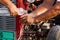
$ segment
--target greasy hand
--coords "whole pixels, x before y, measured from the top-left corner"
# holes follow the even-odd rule
[[[20,17],[24,20],[25,23],[32,24],[33,24],[35,19],[34,18],[32,15],[29,15],[25,14]],[[27,22],[25,22],[25,21],[26,21]]]
[[[16,6],[13,6],[9,8],[10,14],[11,16],[15,16],[18,15],[19,12]]]

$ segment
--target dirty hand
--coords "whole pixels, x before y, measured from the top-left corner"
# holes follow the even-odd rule
[[[25,14],[21,16],[21,17],[25,23],[32,24],[33,24],[35,19],[34,18],[31,14]]]

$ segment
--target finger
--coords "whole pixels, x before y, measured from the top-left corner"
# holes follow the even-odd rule
[[[14,12],[13,16],[17,16],[19,14],[15,13]]]
[[[15,12],[17,16],[19,13],[19,12]]]
[[[23,18],[27,16],[27,14],[23,14],[23,16],[22,14],[20,18]]]
[[[25,23],[27,23],[27,17],[23,17],[25,18],[22,18],[22,22]]]
[[[22,18],[21,21],[23,21],[23,22],[27,20],[27,18]]]
[[[12,16],[17,16],[18,14],[19,13],[16,12],[12,13]]]
[[[13,13],[10,13],[10,16],[13,16]]]
[[[15,16],[14,12],[13,14],[12,12],[12,16]]]

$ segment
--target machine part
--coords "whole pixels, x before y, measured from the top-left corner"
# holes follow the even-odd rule
[[[22,14],[27,13],[27,10],[25,10],[22,8],[18,8],[19,10],[19,14],[17,15],[24,15]]]
[[[50,30],[47,37],[47,40],[60,40],[60,25],[55,25],[57,26],[53,26]]]
[[[37,6],[38,6],[43,3],[43,0],[36,0],[36,1],[32,3]]]
[[[20,17],[21,15],[17,16],[16,17],[16,35],[17,39],[15,40],[20,40],[21,36],[22,37],[24,25],[22,22]],[[22,8],[23,10],[22,11],[26,9],[24,4],[23,0],[16,0],[17,9],[18,8]],[[22,14],[23,14],[23,13],[22,12]]]
[[[29,3],[33,3],[35,0],[27,0]]]
[[[24,24],[21,22],[20,15],[18,16],[16,16],[16,34],[17,40],[21,38],[23,33]]]
[[[0,8],[0,16],[10,16],[9,12],[7,8]]]

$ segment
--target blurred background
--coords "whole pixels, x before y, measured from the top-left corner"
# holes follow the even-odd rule
[[[57,15],[57,16],[51,19],[45,21],[41,21],[40,23],[28,25],[29,24],[24,25],[24,33],[22,39],[23,40],[46,40],[47,35],[49,31],[51,28],[52,27],[58,25],[60,25],[60,15]],[[8,16],[11,14],[8,14],[9,12],[7,8],[1,4],[0,5],[0,39],[3,40],[3,39],[6,40],[17,40],[15,39],[16,37],[15,31],[16,27],[16,17],[14,17]],[[37,3],[36,1],[32,3],[29,3],[28,12],[29,13],[33,11],[34,11],[35,7],[36,9],[43,1],[44,0],[39,0]],[[12,1],[16,6],[16,0],[12,0]],[[60,0],[57,0],[59,1],[60,1]],[[8,36],[6,36],[7,34]],[[10,36],[11,34],[12,36]],[[9,35],[10,37],[8,37]],[[33,8],[34,6],[34,9]]]

